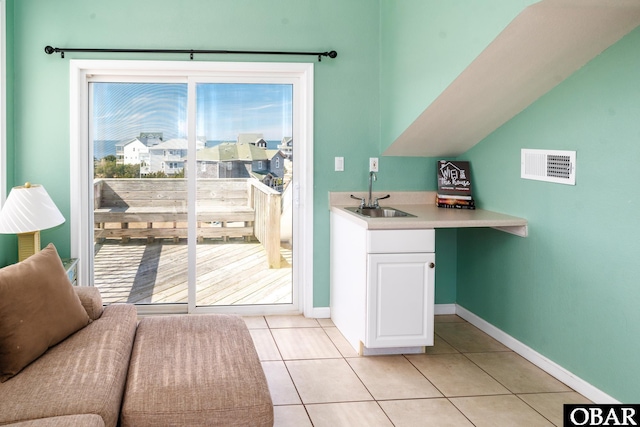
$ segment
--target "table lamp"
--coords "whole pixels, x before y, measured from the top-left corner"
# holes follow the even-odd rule
[[[18,234],[18,244],[19,262],[40,251],[40,230],[51,228],[64,223],[65,219],[56,206],[46,191],[43,186],[27,183],[23,186],[17,186],[12,189],[0,213],[0,234]]]

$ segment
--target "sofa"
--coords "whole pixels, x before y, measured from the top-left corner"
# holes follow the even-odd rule
[[[135,306],[128,304],[114,304],[104,307],[98,288],[71,285],[54,246],[50,245],[22,262],[0,269],[0,425],[28,427],[53,426],[211,426],[273,426],[273,408],[267,382],[250,335],[242,319],[232,315],[185,315],[138,317]]]

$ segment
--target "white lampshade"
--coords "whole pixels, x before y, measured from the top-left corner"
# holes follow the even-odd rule
[[[33,232],[50,228],[64,223],[65,219],[56,206],[42,185],[31,185],[27,183],[23,186],[14,187],[11,191],[0,213],[0,233],[5,234],[15,234]]]

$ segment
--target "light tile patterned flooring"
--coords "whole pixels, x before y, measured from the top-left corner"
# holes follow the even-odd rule
[[[403,426],[527,426],[562,426],[563,403],[590,403],[585,398],[456,315],[436,316],[435,333],[435,346],[429,347],[426,354],[359,357],[329,319],[310,319],[298,316],[245,317],[264,369],[272,396],[276,427]]]

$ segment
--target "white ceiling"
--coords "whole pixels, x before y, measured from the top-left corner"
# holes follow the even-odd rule
[[[498,36],[390,146],[382,155],[401,156],[454,157],[465,152],[588,62],[640,24],[640,0],[543,0],[526,8]]]

